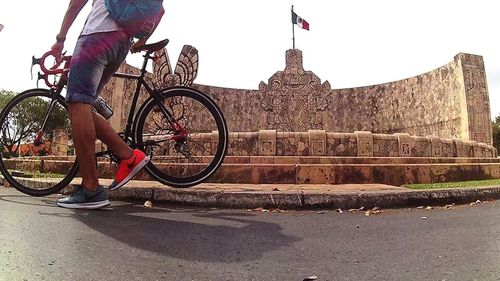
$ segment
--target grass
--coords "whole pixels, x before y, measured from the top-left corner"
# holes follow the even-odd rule
[[[62,178],[66,176],[65,174],[51,173],[52,172],[42,173],[37,171],[31,172],[27,172],[16,170],[8,170],[9,172],[15,176],[27,178]],[[15,174],[17,173],[18,175]]]
[[[500,186],[500,179],[491,179],[489,180],[477,180],[473,181],[451,182],[438,183],[426,184],[409,184],[403,185],[403,187],[411,189],[433,189],[456,188],[466,188],[470,187],[491,186]]]

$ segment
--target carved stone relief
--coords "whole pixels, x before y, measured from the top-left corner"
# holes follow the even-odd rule
[[[489,120],[490,116],[490,110],[488,92],[485,76],[484,68],[484,64],[480,56],[468,55],[463,54],[460,58],[461,58],[463,70],[465,93],[467,101],[467,110],[468,112],[470,139],[478,142],[490,144],[492,142],[491,127]]]
[[[406,133],[413,136],[435,135],[444,138],[468,139],[491,144],[490,112],[483,57],[459,53],[452,62],[434,70],[417,76],[384,84],[344,89],[332,89],[328,81],[322,82],[313,72],[304,70],[302,52],[296,49],[288,50],[286,54],[286,65],[284,70],[276,72],[267,82],[261,82],[257,90],[238,89],[192,84],[198,70],[198,51],[190,46],[185,45],[173,72],[166,50],[156,53],[157,59],[153,65],[154,74],[151,79],[156,88],[161,88],[176,85],[184,85],[199,89],[212,97],[224,113],[230,132],[257,132],[261,130],[276,130],[280,132],[306,132],[310,130],[325,130],[329,132],[348,133],[356,131],[369,131],[376,134]],[[124,109],[128,108],[133,84],[126,82],[121,88],[119,83],[115,83],[116,88],[113,94],[123,95],[120,101]],[[399,149],[399,155],[413,155],[416,150],[420,149],[420,143],[403,144]],[[123,119],[128,113],[117,110]],[[337,148],[341,150],[347,147],[343,144]],[[113,102],[114,108],[118,104]]]
[[[302,54],[300,50],[295,49],[286,51],[286,67],[284,71],[279,71],[269,79],[269,84],[261,83],[259,89],[259,95],[261,98],[261,106],[266,115],[266,129],[274,129],[280,131],[307,131],[311,129],[316,130],[324,129],[324,114],[331,100],[331,86],[327,81],[322,84],[319,78],[311,72],[303,70],[302,61]]]

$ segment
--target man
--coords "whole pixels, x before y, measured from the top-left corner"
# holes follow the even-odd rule
[[[144,153],[138,150],[132,150],[118,135],[104,118],[91,110],[91,106],[97,98],[98,94],[126,57],[129,50],[134,52],[144,45],[149,36],[141,39],[134,43],[130,35],[111,18],[103,0],[93,0],[92,9],[77,42],[73,53],[69,72],[66,99],[69,109],[73,140],[82,178],[81,184],[71,196],[57,200],[57,205],[66,208],[96,209],[110,205],[107,194],[104,189],[99,183],[95,161],[95,143],[96,137],[102,141],[121,159],[114,182],[110,187],[111,191],[122,186],[132,178],[146,165],[149,160]],[[71,0],[66,12],[56,39],[56,43],[51,48],[56,57],[60,57],[68,30],[88,0]]]

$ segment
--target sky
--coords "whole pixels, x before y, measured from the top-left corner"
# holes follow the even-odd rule
[[[167,49],[173,65],[184,43],[198,48],[200,58],[199,73],[194,83],[241,89],[257,89],[261,81],[266,82],[277,71],[283,70],[285,66],[285,51],[292,48],[291,5],[297,14],[310,24],[310,32],[295,27],[296,48],[302,50],[305,70],[313,71],[322,81],[328,80],[334,89],[347,88],[380,84],[412,77],[433,70],[450,62],[460,52],[484,56],[492,119],[500,114],[500,41],[498,36],[500,2],[489,0],[348,0],[211,0],[163,0],[166,12],[150,42],[166,38],[171,39]],[[54,42],[69,0],[45,0],[7,1],[0,1],[0,22],[4,27],[0,34],[0,88],[17,92],[36,87],[36,81],[31,80],[30,69],[32,55],[39,57],[50,48]],[[66,49],[70,55],[91,5],[90,0],[71,28],[66,41]],[[127,63],[139,67],[143,58],[139,54],[127,56]]]

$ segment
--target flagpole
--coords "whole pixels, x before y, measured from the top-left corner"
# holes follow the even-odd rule
[[[292,20],[292,37],[293,45],[293,49],[295,49],[295,42],[294,27],[295,25]],[[292,12],[292,16],[293,14],[293,4],[291,10]]]

